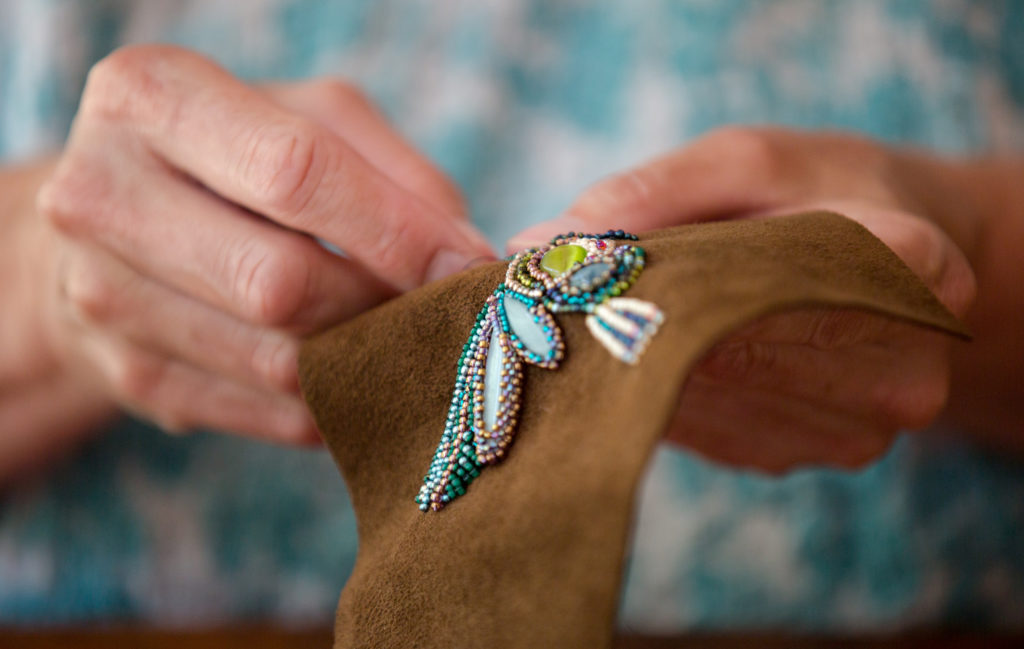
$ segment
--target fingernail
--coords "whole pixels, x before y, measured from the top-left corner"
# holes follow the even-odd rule
[[[469,261],[461,270],[464,271],[498,261],[498,257],[491,255],[477,257]]]
[[[461,252],[450,249],[442,249],[436,253],[428,268],[424,279],[427,283],[438,280],[460,272],[480,257],[478,256],[468,256]]]
[[[511,237],[506,244],[509,253],[545,243],[556,235],[566,233],[571,231],[578,232],[586,230],[586,224],[579,218],[569,215],[564,215],[555,219],[532,226]]]
[[[452,248],[442,249],[435,255],[428,268],[424,279],[428,282],[435,281],[479,265],[492,262],[497,259],[490,245],[478,229],[468,222],[456,221],[454,225],[464,239],[465,248],[458,250]]]

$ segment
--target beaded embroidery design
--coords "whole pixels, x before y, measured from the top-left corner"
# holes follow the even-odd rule
[[[635,365],[663,320],[662,311],[652,303],[619,296],[634,283],[646,264],[645,250],[630,244],[616,244],[616,240],[637,241],[638,237],[620,230],[610,230],[602,235],[569,233],[555,237],[547,245],[522,251],[511,257],[504,281],[490,296],[479,313],[459,361],[455,386],[442,437],[415,501],[422,511],[438,511],[462,494],[485,466],[501,461],[513,441],[521,405],[524,363],[555,370],[564,356],[565,347],[560,330],[552,314],[566,312],[586,312],[586,326],[615,358]]]

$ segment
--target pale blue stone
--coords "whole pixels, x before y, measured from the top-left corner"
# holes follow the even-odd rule
[[[552,349],[552,345],[549,341],[544,331],[544,323],[535,321],[535,316],[529,310],[526,304],[506,293],[503,299],[503,303],[510,329],[519,339],[528,350],[544,358],[548,356]]]
[[[495,326],[491,335],[485,367],[485,380],[483,418],[485,426],[488,430],[493,429],[497,420],[499,407],[499,397],[501,390],[500,382],[502,378],[503,360],[499,337],[499,328]]]
[[[589,290],[596,281],[611,270],[611,265],[603,262],[598,262],[583,267],[576,271],[569,279],[569,284],[574,287],[584,290]]]

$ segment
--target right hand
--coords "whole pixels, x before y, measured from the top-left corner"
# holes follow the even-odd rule
[[[666,438],[728,465],[779,473],[811,464],[858,468],[882,456],[901,431],[923,429],[943,410],[949,391],[952,340],[942,334],[869,312],[850,309],[822,308],[787,311],[762,318],[720,339],[689,374]],[[619,227],[635,232],[712,220],[756,218],[821,210],[837,211],[864,226],[896,253],[956,316],[965,316],[975,296],[975,275],[962,249],[971,250],[977,219],[955,211],[962,198],[940,158],[906,152],[872,140],[844,134],[765,127],[732,127],[709,134],[635,169],[600,182],[585,192],[561,219],[521,232],[513,247],[524,247],[564,231],[596,232]],[[921,206],[947,196],[943,211],[932,212]]]
[[[389,127],[384,118],[353,87],[331,81],[249,87],[197,54],[163,45],[119,49],[91,71],[65,151],[37,197],[41,227],[51,230],[38,274],[45,325],[57,357],[89,387],[97,385],[112,402],[151,418],[170,431],[204,427],[289,443],[314,443],[318,435],[298,394],[296,363],[299,336],[345,320],[399,292],[452,273],[493,252],[467,220],[460,196],[449,180]],[[344,259],[322,248],[315,237],[346,251]]]

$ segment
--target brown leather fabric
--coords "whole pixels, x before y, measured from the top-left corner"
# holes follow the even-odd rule
[[[636,485],[669,420],[689,368],[718,338],[761,315],[801,306],[828,305],[867,309],[964,337],[964,328],[893,253],[858,224],[834,214],[817,213],[781,218],[691,225],[641,235],[640,245],[648,251],[648,266],[627,296],[655,302],[667,317],[640,363],[633,368],[613,358],[587,331],[581,314],[558,314],[568,352],[557,371],[526,366],[523,410],[516,441],[504,463],[485,469],[464,495],[439,513],[421,513],[413,501],[442,432],[459,356],[482,302],[503,279],[505,263],[490,264],[414,291],[306,342],[300,359],[303,391],[329,448],[346,479],[358,519],[360,546],[354,571],[340,598],[336,622],[335,647],[573,647],[600,648],[612,645],[624,553],[632,518]]]

